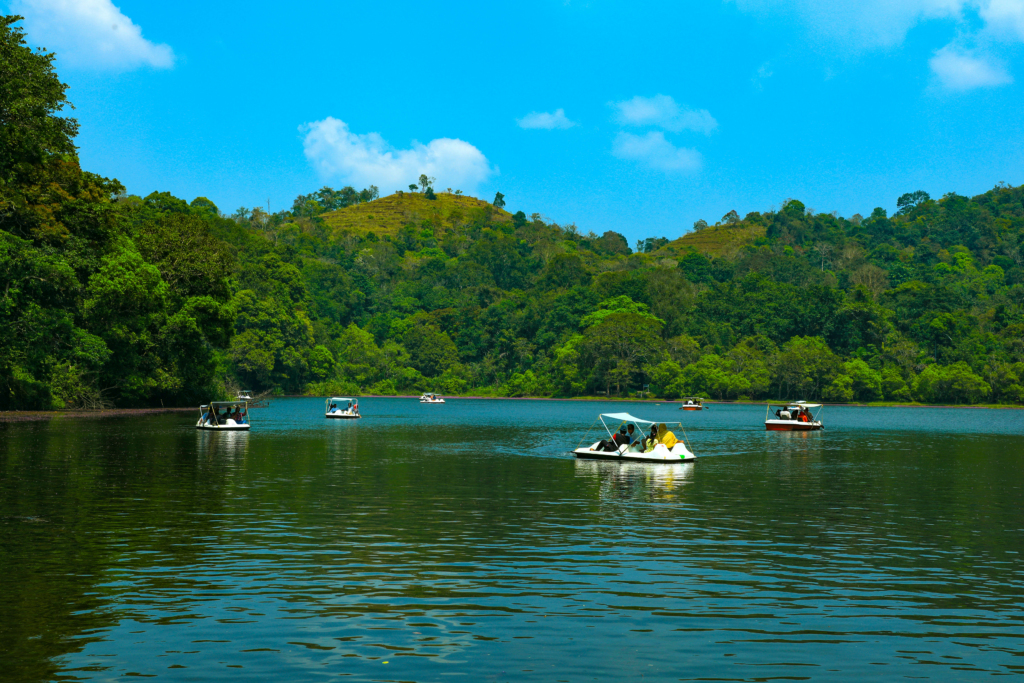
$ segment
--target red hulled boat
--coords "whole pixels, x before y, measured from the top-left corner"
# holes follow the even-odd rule
[[[811,404],[801,401],[780,404],[768,404],[766,412],[765,426],[767,431],[811,431],[820,430],[824,428],[819,416],[822,404]],[[818,410],[818,414],[811,414],[814,409]]]

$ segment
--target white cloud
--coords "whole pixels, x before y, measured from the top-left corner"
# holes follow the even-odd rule
[[[983,4],[979,12],[980,16],[985,20],[987,29],[997,36],[1024,41],[1024,0],[990,0]]]
[[[693,173],[699,171],[702,165],[702,156],[698,151],[688,148],[678,148],[665,138],[664,133],[652,131],[643,136],[639,136],[620,131],[613,142],[612,154],[620,159],[638,162],[652,169],[670,172]]]
[[[552,113],[544,112],[532,112],[517,120],[519,127],[526,129],[544,129],[548,130],[557,129],[567,129],[577,125],[577,123],[567,118],[563,109],[559,108]]]
[[[1013,79],[1003,66],[994,62],[990,59],[967,50],[963,50],[952,45],[948,45],[937,52],[928,63],[942,87],[950,90],[963,91],[983,87],[991,87],[1012,83]]]
[[[435,139],[425,145],[414,141],[410,149],[394,149],[378,133],[358,134],[352,133],[345,122],[331,117],[323,120],[299,126],[304,133],[304,155],[323,177],[341,179],[358,187],[377,185],[385,192],[414,183],[421,173],[436,178],[440,186],[458,187],[467,191],[472,191],[496,172],[482,153],[474,146],[462,140],[446,138]]]
[[[717,122],[707,110],[693,110],[681,108],[672,97],[659,94],[650,98],[636,96],[630,100],[611,103],[616,112],[616,119],[620,124],[634,126],[657,126],[673,132],[688,130],[709,134],[717,128]]]
[[[62,62],[72,66],[116,70],[128,70],[143,66],[158,68],[171,68],[176,58],[170,45],[155,44],[143,38],[141,29],[108,0],[13,0],[11,7],[13,13],[23,15],[26,32],[32,42],[56,53]]]

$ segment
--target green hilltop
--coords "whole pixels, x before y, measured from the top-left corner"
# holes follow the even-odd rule
[[[660,248],[665,251],[667,256],[678,256],[688,252],[696,252],[711,257],[733,257],[745,246],[753,243],[759,238],[765,237],[766,226],[756,222],[743,221],[710,226],[687,233]]]
[[[490,221],[502,223],[512,221],[512,214],[481,199],[465,195],[442,192],[435,195],[436,199],[429,199],[424,193],[399,191],[394,194],[366,202],[356,204],[320,215],[320,219],[326,224],[334,237],[347,233],[358,236],[370,233],[378,235],[397,235],[401,228],[410,224],[419,225],[426,221],[442,232],[450,231],[465,223]]]

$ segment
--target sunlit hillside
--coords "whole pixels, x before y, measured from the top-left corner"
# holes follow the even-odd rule
[[[693,251],[710,256],[721,257],[734,257],[741,248],[766,234],[766,227],[762,224],[745,221],[731,224],[724,224],[709,226],[701,230],[689,232],[665,245],[662,249],[677,254],[687,251]]]
[[[511,220],[511,214],[483,200],[469,196],[438,192],[435,199],[428,199],[425,194],[417,192],[399,192],[368,202],[360,203],[320,216],[336,236],[344,231],[356,235],[374,233],[378,235],[397,234],[400,228],[410,223],[418,224],[429,220],[435,228],[445,229],[452,228],[461,223],[483,220],[489,215],[489,220],[503,222]]]

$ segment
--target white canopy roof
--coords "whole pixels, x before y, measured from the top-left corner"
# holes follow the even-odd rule
[[[641,419],[633,416],[627,413],[613,413],[611,414],[601,414],[601,418],[608,418],[613,420],[647,424],[655,424],[658,422]]]
[[[327,400],[331,402],[338,401],[352,401],[355,399],[344,397],[332,397]]]

